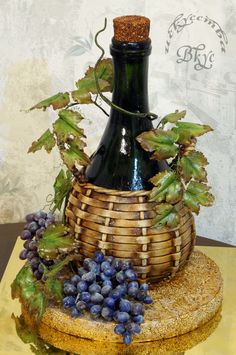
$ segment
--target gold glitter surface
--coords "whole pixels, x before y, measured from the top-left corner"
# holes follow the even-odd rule
[[[207,322],[216,314],[220,307],[222,302],[223,286],[222,278],[218,266],[209,257],[198,251],[194,251],[186,266],[172,279],[152,286],[150,293],[153,299],[153,304],[145,307],[145,322],[142,326],[142,332],[138,336],[134,336],[133,342],[142,342],[151,341],[178,336],[193,330]],[[122,338],[114,333],[115,323],[102,321],[91,320],[88,314],[76,319],[71,317],[68,313],[58,308],[47,308],[40,325],[41,331],[45,325],[67,334],[92,340],[119,343]]]

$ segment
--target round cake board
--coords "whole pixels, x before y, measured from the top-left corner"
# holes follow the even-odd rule
[[[133,345],[145,342],[149,342],[166,339],[182,335],[202,326],[213,318],[217,313],[221,307],[223,295],[223,283],[220,271],[216,263],[200,251],[194,251],[191,256],[187,264],[173,278],[151,286],[150,293],[153,299],[153,304],[145,306],[145,323],[142,325],[140,334],[133,337]],[[72,318],[67,312],[60,308],[48,307],[45,312],[39,326],[39,333],[42,338],[47,338],[51,332],[44,330],[49,329],[54,330],[63,336],[63,334],[94,341],[107,343],[122,343],[122,338],[114,333],[114,329],[115,323],[100,320],[96,321],[91,319],[88,314],[78,318]],[[23,308],[23,313],[27,321],[27,314]]]

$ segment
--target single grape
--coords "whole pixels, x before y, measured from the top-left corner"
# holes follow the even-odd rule
[[[104,306],[111,308],[109,309],[115,310],[115,301],[112,297],[108,297],[106,298],[105,298],[104,302]]]
[[[142,304],[140,303],[134,303],[133,302],[131,311],[132,315],[136,316],[137,315],[143,315],[144,313],[144,308]]]
[[[44,267],[42,263],[39,263],[38,267],[38,271],[43,274],[44,272]]]
[[[72,307],[71,310],[71,315],[74,319],[75,318],[79,317],[80,313],[78,311],[76,307]]]
[[[122,262],[122,266],[121,269],[124,271],[129,269],[132,268],[132,264],[130,260],[125,260]]]
[[[147,285],[149,284],[144,283],[140,285],[140,290],[143,291],[148,291],[149,286]]]
[[[126,330],[132,334],[139,334],[141,331],[140,325],[139,325],[136,323],[131,322],[126,325]]]
[[[119,290],[115,289],[110,292],[110,297],[111,297],[116,301],[121,299],[121,294]]]
[[[114,332],[118,335],[124,334],[126,329],[125,328],[124,324],[117,324],[114,329]]]
[[[147,304],[151,304],[153,302],[152,298],[148,295],[146,295],[146,296],[143,300],[144,303]]]
[[[69,296],[70,295],[75,295],[77,292],[77,288],[72,284],[66,284],[64,287],[64,294]]]
[[[41,258],[41,262],[46,266],[49,267],[53,265],[54,263],[54,261],[53,260],[49,260]]]
[[[95,283],[94,283],[90,285],[88,290],[89,290],[90,293],[100,293],[101,291],[101,286]]]
[[[89,271],[90,270],[89,265],[92,261],[92,259],[90,258],[85,258],[83,262],[83,266],[85,270]]]
[[[27,255],[28,251],[25,249],[24,249],[20,252],[19,257],[22,261],[23,260],[27,259]]]
[[[45,222],[45,226],[47,229],[50,225],[54,224],[55,220],[53,219],[47,219]]]
[[[54,221],[55,221],[55,217],[53,213],[52,212],[48,212],[45,217],[42,218],[45,218],[50,219]]]
[[[112,286],[108,285],[106,285],[102,287],[101,292],[101,293],[104,297],[108,296],[108,295],[111,291],[112,290]]]
[[[105,276],[109,277],[109,278],[113,276],[114,275],[116,271],[113,267],[108,267],[110,268],[105,268],[103,272]]]
[[[37,254],[33,251],[28,251],[27,255],[27,259],[30,260],[36,256]]]
[[[143,315],[137,315],[132,317],[133,322],[138,323],[136,324],[140,324],[144,323],[144,319]]]
[[[81,268],[78,268],[78,274],[81,278],[83,275],[84,274],[88,272],[82,267],[79,267]]]
[[[125,296],[127,292],[127,287],[125,283],[124,284],[120,284],[116,287],[117,288],[115,289],[119,291],[121,296]]]
[[[131,281],[130,283],[129,281],[128,287],[133,287],[138,289],[139,287],[139,285],[137,281]]]
[[[107,268],[110,268],[110,263],[106,260],[102,262],[101,265],[101,271],[103,271]]]
[[[102,310],[101,314],[104,319],[108,321],[112,321],[113,317],[113,313],[114,313],[112,309],[108,307],[103,307]]]
[[[103,302],[104,298],[102,295],[96,292],[95,294],[94,292],[91,296],[91,302],[95,304],[99,304]]]
[[[131,312],[132,304],[129,300],[125,299],[121,299],[120,303],[119,304],[119,308],[121,312],[127,312],[127,313]]]
[[[123,340],[124,344],[129,345],[130,345],[132,341],[132,337],[130,333],[127,331],[123,334]]]
[[[42,276],[42,274],[37,270],[36,269],[33,273],[37,280],[40,280]]]
[[[24,240],[32,239],[32,236],[30,231],[26,229],[22,231],[21,235],[21,239]]]
[[[79,312],[84,312],[82,311],[86,310],[87,307],[85,302],[83,301],[79,301],[76,303],[76,307]]]
[[[63,306],[66,308],[70,308],[75,305],[75,298],[72,296],[68,296],[64,298],[63,299]]]
[[[29,213],[31,214],[27,214],[25,217],[25,218],[27,222],[31,222],[34,221],[34,213]]]
[[[28,228],[31,233],[35,233],[39,228],[37,222],[33,221],[34,222],[30,222],[28,226]]]
[[[87,291],[88,287],[88,283],[84,280],[82,280],[78,282],[77,287],[77,291],[81,292],[86,291]]]
[[[28,244],[28,249],[32,251],[36,251],[37,249],[37,245],[36,241],[33,240],[29,242],[31,243]]]
[[[147,295],[146,291],[144,291],[138,290],[136,297],[137,300],[140,301],[144,301],[144,300]]]
[[[101,272],[100,277],[102,281],[110,280],[110,277],[106,276],[103,272],[102,274]]]
[[[119,259],[115,258],[114,260],[113,258],[112,266],[118,271],[120,271],[122,266],[122,261]]]
[[[96,274],[93,272],[91,271],[85,274],[83,274],[82,279],[83,280],[88,282],[91,283],[96,279]]]
[[[96,251],[94,255],[94,260],[95,262],[100,264],[104,261],[105,257],[103,253],[100,251]]]
[[[81,292],[80,296],[80,300],[85,302],[86,303],[90,302],[91,296],[89,292]]]
[[[120,272],[116,273],[116,279],[119,283],[123,283],[125,281],[126,277],[125,273],[122,271],[118,271]]]
[[[126,312],[122,312],[118,311],[116,314],[115,319],[117,322],[122,323],[127,323],[129,321],[130,317],[128,313]]]
[[[108,256],[106,260],[111,264],[113,261],[113,256]]]
[[[129,287],[128,290],[128,294],[130,297],[134,297],[135,298],[138,292],[138,288],[136,287]]]
[[[128,279],[133,281],[137,279],[137,275],[135,271],[131,269],[129,269],[125,271],[125,274]]]
[[[23,245],[25,249],[29,249],[29,245],[32,240],[30,239],[26,240],[25,241],[23,244]]]
[[[104,286],[108,286],[106,285],[112,286],[112,281],[109,279],[105,280],[104,280],[102,284]]]
[[[90,309],[90,313],[93,318],[98,318],[100,316],[102,308],[101,305],[93,305]]]
[[[70,280],[73,285],[76,286],[77,286],[78,283],[81,279],[82,278],[78,275],[73,275]]]
[[[45,222],[46,222],[44,218],[40,218],[38,221],[38,225],[41,227],[45,227]]]

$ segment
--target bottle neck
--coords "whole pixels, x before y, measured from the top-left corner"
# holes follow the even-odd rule
[[[144,42],[130,43],[122,42],[118,42],[113,39],[110,50],[113,57],[114,77],[114,84],[112,100],[115,104],[129,111],[136,112],[149,112],[148,97],[148,57],[151,51],[151,43],[150,39]],[[128,118],[132,120],[132,117]]]

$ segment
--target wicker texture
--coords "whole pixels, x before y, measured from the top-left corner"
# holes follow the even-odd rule
[[[170,230],[166,228],[158,229],[153,228],[153,219],[155,215],[153,208],[156,204],[148,201],[148,197],[149,191],[121,191],[102,188],[91,184],[80,184],[76,182],[73,187],[66,210],[66,214],[68,222],[74,230],[76,239],[80,241],[79,246],[79,258],[91,257],[97,249],[102,250],[105,254],[120,258],[126,258],[131,259],[140,279],[144,281],[155,282],[165,277],[174,275],[178,270],[188,259],[192,251],[195,239],[195,230],[193,217],[186,207],[180,202],[175,205],[181,216],[179,227]]]

